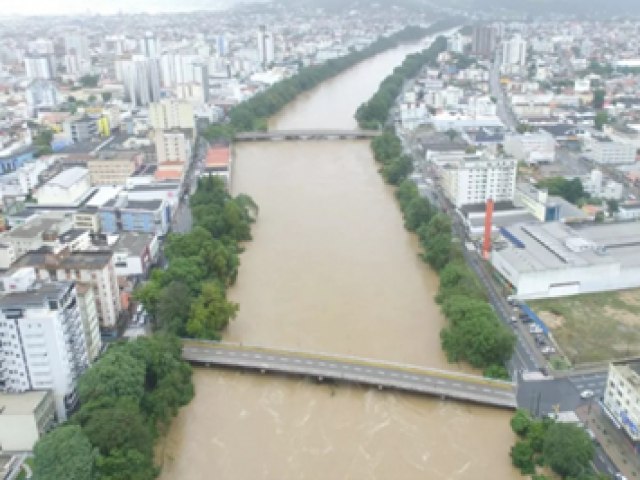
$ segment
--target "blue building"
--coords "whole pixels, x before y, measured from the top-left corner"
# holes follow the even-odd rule
[[[31,146],[25,146],[8,153],[0,154],[0,174],[4,174],[16,171],[27,162],[34,159],[35,148]]]
[[[101,229],[102,233],[135,232],[148,233],[160,236],[166,235],[169,229],[170,223],[170,210],[168,204],[163,200],[137,201],[127,199],[125,195],[107,202],[99,211]]]

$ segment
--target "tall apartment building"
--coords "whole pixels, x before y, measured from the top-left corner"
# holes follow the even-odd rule
[[[272,33],[268,32],[265,25],[261,25],[257,34],[258,44],[258,50],[259,60],[263,68],[267,66],[275,60],[275,46],[274,37]]]
[[[160,61],[156,58],[149,58],[139,55],[135,55],[129,59],[116,60],[116,76],[124,85],[125,93],[132,105],[137,106],[146,106],[153,102],[160,101]]]
[[[502,66],[524,66],[526,62],[527,50],[527,43],[520,35],[516,35],[509,40],[505,40],[502,45]]]
[[[20,292],[13,292],[0,297],[0,332],[1,336],[0,355],[0,386],[7,392],[24,392],[32,390],[52,390],[58,419],[66,420],[68,413],[77,403],[76,381],[89,364],[86,342],[84,337],[75,286],[72,282],[53,282],[40,285],[34,285],[33,289]]]
[[[29,79],[43,79],[48,80],[54,78],[54,64],[52,55],[27,55],[24,59],[26,75]]]
[[[492,56],[496,48],[497,36],[496,29],[491,26],[477,26],[473,28],[472,37],[472,48],[471,50],[472,54],[483,57],[488,58]]]
[[[466,155],[452,158],[439,165],[444,193],[457,208],[466,205],[483,203],[490,198],[497,202],[513,200],[515,193],[517,166],[517,161],[512,158],[493,157],[486,154],[480,155]]]
[[[105,329],[113,329],[117,322],[118,316],[122,308],[116,272],[113,263],[113,252],[104,250],[70,252],[66,249],[57,254],[45,251],[30,252],[16,262],[15,267],[34,267],[38,281],[71,281],[88,284],[93,291],[94,300],[100,326]]]
[[[179,162],[184,164],[188,164],[191,158],[192,151],[191,148],[191,139],[183,130],[157,130],[155,133],[155,141],[157,160],[158,164],[169,162]]]
[[[604,405],[610,416],[617,424],[616,426],[623,429],[636,447],[640,446],[640,362],[615,362],[610,365],[603,400]]]
[[[163,100],[156,103],[152,103],[149,108],[149,118],[152,127],[157,130],[168,130],[176,128],[187,129],[195,129],[194,111],[193,107],[190,103],[173,100]]]
[[[68,33],[64,38],[65,52],[65,64],[67,68],[67,73],[72,74],[85,74],[91,72],[91,59],[88,38],[83,34],[79,32]]]

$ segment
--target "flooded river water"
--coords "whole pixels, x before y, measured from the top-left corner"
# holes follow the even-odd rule
[[[402,218],[391,191],[379,177],[366,141],[250,142],[237,146],[233,190],[250,194],[260,206],[260,217],[253,230],[254,238],[242,255],[238,282],[229,295],[241,307],[224,340],[249,344],[352,355],[450,369],[439,347],[439,333],[444,321],[433,299],[439,280],[419,259],[416,240],[403,229]],[[513,440],[508,424],[509,412],[394,392],[380,391],[353,386],[319,384],[307,380],[198,368],[194,375],[196,397],[176,418],[164,443],[162,480],[353,479],[518,479],[507,455]],[[366,61],[299,98],[271,121],[271,129],[357,128],[352,116],[359,103],[370,97],[384,77],[419,45],[404,46]]]

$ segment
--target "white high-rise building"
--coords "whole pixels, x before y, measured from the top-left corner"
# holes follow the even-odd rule
[[[148,58],[139,55],[135,55],[130,59],[116,61],[116,71],[117,75],[124,85],[126,94],[133,106],[145,106],[160,99],[160,59]]]
[[[273,34],[267,31],[266,26],[262,25],[259,29],[257,36],[258,41],[258,45],[259,61],[263,67],[266,67],[275,60],[275,45],[274,38]]]
[[[194,112],[193,106],[190,103],[167,99],[150,105],[149,112],[149,119],[152,127],[157,130],[167,130],[175,128],[191,129],[195,129]]]
[[[65,36],[65,63],[69,74],[85,74],[91,71],[91,60],[89,46],[89,42],[86,36],[79,32],[75,32]]]
[[[40,285],[34,284],[33,289],[9,293],[0,298],[0,332],[2,340],[0,347],[0,385],[4,391],[23,392],[31,390],[52,390],[55,402],[58,420],[66,420],[68,412],[73,409],[77,401],[76,386],[77,379],[88,366],[89,361],[75,287],[72,282],[53,282]]]
[[[30,79],[52,79],[54,76],[54,66],[52,56],[48,55],[29,55],[24,57],[26,76]]]
[[[53,82],[48,80],[37,79],[32,81],[26,89],[25,93],[29,115],[33,117],[37,116],[37,112],[41,109],[53,109],[59,105],[63,100],[61,95]]]
[[[152,32],[146,32],[144,37],[139,41],[139,46],[141,54],[149,58],[158,58],[160,55],[160,45],[159,41],[156,37]]]
[[[28,53],[36,55],[54,55],[54,44],[52,40],[48,39],[44,39],[40,38],[33,41],[28,42],[27,47]]]
[[[527,43],[520,35],[516,35],[510,39],[503,42],[502,66],[523,66],[526,64],[527,48]]]
[[[438,166],[441,173],[443,190],[451,202],[457,207],[466,205],[483,203],[490,198],[497,202],[504,201],[513,201],[515,194],[517,162],[514,158],[499,158],[483,154],[481,155],[463,155],[449,156],[442,162],[433,160]]]

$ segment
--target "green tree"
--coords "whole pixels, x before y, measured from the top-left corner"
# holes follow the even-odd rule
[[[144,392],[144,385],[145,369],[143,365],[123,349],[115,349],[103,357],[81,377],[78,383],[78,392],[82,403],[87,403],[93,400],[116,399],[124,397],[130,397],[137,400],[141,398]]]
[[[619,203],[616,199],[610,199],[606,201],[609,214],[611,215],[618,212],[619,210]]]
[[[178,335],[183,335],[185,331],[186,323],[189,317],[189,309],[184,307],[192,303],[192,294],[188,287],[183,283],[178,281],[173,281],[161,290],[157,306],[157,312],[155,316],[155,325],[157,329],[170,333]]]
[[[427,199],[419,197],[415,197],[410,200],[403,212],[404,212],[405,228],[410,231],[416,231],[421,226],[428,223],[434,214],[433,208]]]
[[[34,448],[34,478],[41,480],[93,480],[94,464],[94,453],[89,441],[78,425],[62,425],[47,434],[38,441]]]
[[[555,423],[548,428],[544,442],[543,452],[546,463],[558,474],[564,478],[569,477],[577,477],[589,471],[589,463],[592,461],[595,450],[592,442],[586,432],[581,428],[573,424],[561,423]]]
[[[223,289],[218,282],[208,282],[203,285],[201,294],[192,305],[191,310],[190,317],[187,323],[187,332],[191,337],[219,340],[221,331],[225,329],[229,321],[234,318],[239,308],[237,304],[227,301]]]
[[[95,410],[84,418],[80,414],[79,419],[85,421],[81,424],[83,431],[89,439],[92,445],[97,448],[102,455],[107,455],[114,450],[127,450],[136,449],[150,456],[153,448],[153,438],[150,430],[140,410],[137,402],[129,397],[119,398],[112,406]]]
[[[530,415],[526,410],[518,409],[511,419],[510,424],[512,429],[518,436],[522,437],[526,437],[532,424],[532,419]]]
[[[531,447],[527,441],[517,441],[515,445],[511,449],[510,455],[514,466],[520,469],[523,474],[527,475],[535,473],[535,465],[533,459],[533,455],[534,453]]]
[[[483,376],[488,378],[504,380],[509,380],[510,376],[509,373],[505,367],[501,365],[491,365],[483,369]]]
[[[437,272],[444,268],[451,258],[451,244],[452,238],[450,233],[442,233],[430,237],[425,245],[426,249],[424,256],[425,259]]]
[[[136,449],[131,449],[127,450],[113,450],[106,455],[98,455],[96,462],[96,467],[99,480],[152,480],[156,478],[159,473],[158,469],[154,466],[152,457]]]
[[[448,298],[453,295],[462,295],[474,299],[484,300],[485,296],[484,289],[475,274],[464,261],[450,261],[440,272],[440,283],[436,301],[441,304]],[[487,305],[485,301],[484,305]]]

